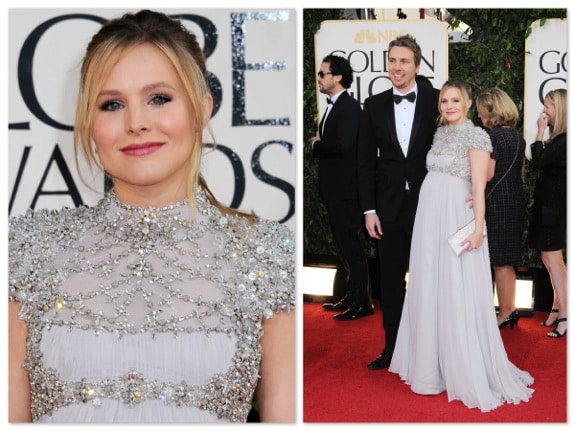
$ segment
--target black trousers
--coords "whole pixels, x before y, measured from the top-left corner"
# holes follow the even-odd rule
[[[361,231],[363,227],[363,216],[359,208],[358,200],[346,200],[338,201],[334,200],[326,202],[330,223],[336,249],[340,263],[337,270],[344,273],[337,276],[346,280],[345,294],[354,304],[359,306],[372,304],[368,265],[361,237]]]
[[[382,314],[385,333],[385,348],[394,351],[406,290],[406,283],[405,279],[408,269],[413,227],[417,206],[417,197],[406,191],[402,207],[396,220],[389,222],[381,222],[383,235],[378,242],[378,250],[380,266],[380,281]]]

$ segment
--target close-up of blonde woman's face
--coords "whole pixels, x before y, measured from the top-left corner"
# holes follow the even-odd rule
[[[179,189],[186,181],[189,162],[195,141],[195,114],[178,75],[167,57],[158,49],[150,45],[140,45],[128,51],[112,69],[97,97],[93,116],[92,135],[100,162],[108,173],[114,178],[116,188],[141,186],[172,185]]]

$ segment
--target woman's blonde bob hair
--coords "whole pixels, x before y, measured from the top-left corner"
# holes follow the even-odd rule
[[[515,127],[519,119],[519,112],[517,106],[506,92],[496,87],[480,94],[476,100],[476,106],[478,114],[485,119],[485,126],[490,129],[505,127]]]
[[[95,153],[92,137],[93,120],[96,100],[108,75],[123,55],[130,49],[145,44],[153,46],[160,50],[171,63],[180,79],[195,114],[195,142],[189,162],[189,172],[187,191],[194,218],[196,213],[196,191],[198,186],[205,190],[209,199],[224,213],[236,213],[232,209],[221,205],[213,196],[200,172],[200,167],[203,145],[203,132],[206,127],[212,134],[208,124],[212,108],[212,98],[208,81],[204,55],[194,34],[189,32],[180,22],[162,13],[148,10],[142,10],[136,13],[129,13],[105,23],[93,37],[88,45],[81,69],[80,86],[77,101],[74,131],[74,144],[76,163],[79,169],[79,155],[83,154],[92,170],[95,166],[105,172]]]

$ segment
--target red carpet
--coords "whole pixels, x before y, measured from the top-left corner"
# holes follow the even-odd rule
[[[342,322],[332,319],[333,312],[323,311],[320,303],[304,302],[303,371],[304,385],[303,422],[329,423],[338,422],[356,423],[383,422],[536,422],[567,423],[567,376],[566,363],[568,335],[561,339],[550,339],[546,335],[549,329],[539,326],[546,313],[535,312],[533,317],[521,317],[518,326],[511,330],[507,327],[501,333],[510,360],[521,369],[527,370],[533,375],[535,382],[532,387],[535,391],[529,402],[516,405],[505,404],[491,412],[483,413],[477,409],[470,409],[458,401],[448,402],[445,393],[434,396],[415,395],[398,376],[385,370],[375,371],[367,369],[366,365],[380,353],[383,346],[383,330],[381,322],[381,311],[377,307],[375,315],[352,321]]]

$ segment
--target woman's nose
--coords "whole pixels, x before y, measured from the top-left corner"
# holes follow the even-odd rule
[[[145,131],[149,129],[149,124],[144,110],[138,107],[139,108],[128,108],[127,111],[126,127],[128,133],[140,133]]]

